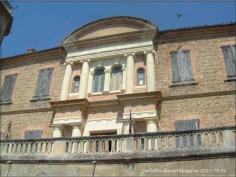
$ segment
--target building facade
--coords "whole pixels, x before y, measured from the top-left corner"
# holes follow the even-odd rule
[[[13,19],[12,12],[12,7],[8,1],[0,1],[0,13],[1,11],[0,16],[0,46],[3,38],[3,37],[8,35],[10,31]]]
[[[82,156],[71,157],[71,160],[108,160],[112,161],[126,159],[125,153],[132,153],[132,161],[139,159],[154,159],[170,157],[168,153],[178,151],[177,156],[184,156],[192,146],[201,148],[206,146],[210,153],[202,149],[203,154],[229,154],[229,162],[233,156],[235,136],[235,82],[236,78],[235,65],[235,24],[226,24],[159,31],[156,25],[146,20],[132,17],[111,17],[90,23],[76,30],[66,37],[60,47],[0,59],[1,71],[1,134],[5,161],[20,158],[26,161],[27,155],[48,149],[56,156],[42,157],[41,161],[56,160],[64,158],[66,153],[82,153]],[[159,147],[163,146],[170,149],[167,154],[161,155]],[[211,148],[213,144],[222,144],[222,148]],[[186,156],[194,155],[200,149],[196,149]],[[30,148],[35,148],[36,152],[31,152]],[[142,154],[134,154],[135,149]],[[53,144],[47,144],[50,138]],[[229,170],[227,174],[236,173]],[[39,142],[33,140],[42,138]],[[102,152],[107,154],[101,157]],[[149,150],[153,150],[150,156]],[[46,144],[40,142],[44,140]],[[181,146],[181,151],[177,150]],[[133,175],[138,175],[135,171]]]

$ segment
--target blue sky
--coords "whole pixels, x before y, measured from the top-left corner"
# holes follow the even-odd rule
[[[14,15],[14,20],[12,30],[9,36],[4,38],[1,49],[1,56],[4,57],[16,55],[24,53],[26,49],[33,48],[40,50],[58,46],[63,39],[71,32],[85,24],[98,19],[113,16],[133,16],[143,18],[149,20],[157,25],[160,30],[193,26],[227,23],[235,21],[235,1],[226,1],[222,2],[216,1],[209,2],[177,1],[151,1],[141,2],[135,1],[111,2],[77,2],[74,0],[65,2],[56,2],[30,1],[15,0],[10,2],[15,7],[13,15]],[[182,14],[181,18],[177,18],[176,13]]]

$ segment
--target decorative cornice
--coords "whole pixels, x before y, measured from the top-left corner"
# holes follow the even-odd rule
[[[166,95],[167,96],[163,95],[162,97],[162,101],[176,100],[181,99],[197,98],[204,97],[220,96],[229,95],[231,95],[236,94],[236,90],[230,90],[226,91],[218,91],[214,92],[198,93],[192,94],[178,95],[174,95],[172,96]]]
[[[54,107],[68,106],[77,105],[86,106],[88,104],[88,100],[86,99],[72,99],[74,100],[70,100],[56,101],[51,101],[49,102],[53,108]]]
[[[119,100],[119,101],[123,102],[121,101],[137,101],[137,99],[145,99],[154,98],[158,100],[161,100],[161,92],[159,91],[155,91],[151,92],[145,92],[139,93],[123,94],[117,95],[117,96]]]
[[[147,46],[137,47],[124,49],[116,50],[102,52],[89,54],[76,56],[77,57],[71,57],[67,58],[67,61],[73,61],[84,60],[91,59],[93,61],[99,60],[101,58],[106,58],[114,56],[123,56],[127,54],[138,53],[142,53],[146,50],[153,50],[153,45],[151,45]]]

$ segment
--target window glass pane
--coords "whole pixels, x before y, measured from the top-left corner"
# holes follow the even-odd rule
[[[76,93],[79,92],[80,78],[79,76],[75,76],[73,80],[72,89],[72,93]]]
[[[139,68],[137,71],[137,79],[138,83],[136,84],[140,85],[144,85],[145,83],[145,70],[143,68]]]
[[[99,68],[95,70],[95,73],[93,81],[93,92],[99,92],[103,91],[104,87],[104,76],[105,78],[104,72],[104,68]]]
[[[1,94],[0,101],[3,102],[9,102],[11,99],[13,91],[15,84],[16,79],[16,75],[8,75],[10,76],[6,76],[1,90]]]
[[[223,55],[224,55],[224,59],[226,67],[227,75],[229,77],[235,77],[236,75],[236,53],[235,55],[236,51],[236,45],[230,45],[232,46],[228,46],[222,47]]]
[[[121,66],[115,66],[117,67],[113,67],[111,75],[110,88],[113,92],[115,90],[120,90],[122,85],[122,77],[123,73],[122,75],[122,70]]]

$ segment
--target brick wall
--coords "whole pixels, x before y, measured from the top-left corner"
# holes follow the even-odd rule
[[[231,44],[235,43],[235,37],[208,37],[191,40],[162,42],[158,46],[156,53],[156,84],[157,90],[161,91],[163,97],[162,103],[158,106],[159,126],[159,130],[175,130],[175,121],[178,120],[200,118],[200,128],[222,126],[235,125],[235,82],[227,82],[224,62],[220,46]],[[59,100],[65,67],[62,62],[65,58],[65,53],[60,49],[54,49],[48,51],[25,55],[20,56],[13,58],[0,61],[1,67],[1,80],[0,84],[1,88],[5,76],[11,74],[18,74],[12,98],[12,104],[6,105],[1,105],[1,131],[4,132],[9,122],[12,121],[12,138],[22,138],[25,131],[39,129],[44,130],[43,137],[51,137],[52,132],[50,125],[53,117],[53,113],[47,100],[34,102],[31,100],[34,93],[37,80],[38,70],[50,67],[54,68],[51,85],[50,96],[52,100]],[[170,59],[170,52],[177,49],[187,49],[191,51],[192,65],[196,85],[188,85],[171,87],[172,73]],[[122,114],[119,107],[110,107],[108,111],[107,108],[90,108],[90,113],[87,119],[115,117]],[[88,101],[98,101],[116,99],[116,94],[101,96],[89,96]],[[133,110],[143,110],[145,107],[134,106]]]
[[[60,49],[53,49],[55,50],[25,55],[13,58],[14,59],[5,59],[0,62],[1,66],[1,79],[0,85],[1,89],[4,81],[4,76],[12,74],[17,74],[17,77],[14,90],[12,96],[12,104],[0,105],[1,115],[1,132],[5,132],[10,121],[12,122],[12,138],[22,138],[25,131],[30,130],[34,130],[39,129],[43,130],[43,137],[48,137],[51,131],[49,126],[52,118],[52,112],[50,109],[50,104],[46,101],[31,101],[34,94],[39,70],[42,69],[52,67],[50,68],[54,68],[52,78],[50,92],[50,100],[59,99],[65,67],[62,62],[64,59],[64,52]]]

